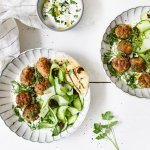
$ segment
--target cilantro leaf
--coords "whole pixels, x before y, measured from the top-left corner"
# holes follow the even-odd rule
[[[108,111],[103,114],[102,115],[102,119],[105,120],[112,120],[114,117],[110,111]]]
[[[102,119],[104,123],[103,124],[101,123],[94,123],[94,128],[93,132],[96,134],[96,138],[97,140],[106,139],[110,141],[114,146],[117,149],[115,150],[119,150],[119,149],[116,138],[114,132],[113,127],[118,124],[118,121],[114,120],[115,117],[114,116],[112,113],[113,112],[108,111],[102,114],[101,115]]]

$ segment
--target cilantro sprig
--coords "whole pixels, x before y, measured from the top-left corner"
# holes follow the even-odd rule
[[[94,128],[93,132],[96,134],[96,138],[97,140],[106,139],[112,143],[116,149],[117,150],[119,150],[118,144],[116,139],[115,134],[113,127],[118,124],[118,121],[116,121],[114,115],[109,111],[108,111],[103,114],[101,116],[104,123],[94,123]]]

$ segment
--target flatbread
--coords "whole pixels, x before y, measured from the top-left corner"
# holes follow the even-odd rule
[[[89,86],[89,78],[87,73],[76,60],[69,56],[65,55],[66,56],[62,56],[54,57],[50,60],[53,61],[55,61],[60,64],[66,64],[66,79],[76,90],[82,97],[86,97],[85,96],[87,93]]]

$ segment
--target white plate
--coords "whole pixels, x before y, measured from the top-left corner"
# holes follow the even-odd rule
[[[150,6],[139,6],[141,7],[133,8],[124,12],[115,18],[111,23],[106,30],[105,35],[104,33],[103,39],[101,45],[101,54],[102,64],[103,62],[103,55],[107,52],[111,50],[110,45],[109,45],[105,43],[106,39],[106,37],[109,33],[111,29],[115,27],[116,25],[121,24],[129,24],[133,26],[135,26],[141,19],[141,14],[150,10]],[[120,79],[112,76],[110,74],[106,64],[103,64],[104,69],[106,72],[106,73],[114,84],[123,91],[130,94],[131,95],[136,96],[142,98],[150,98],[150,88],[137,89],[133,89],[131,88],[124,82]]]
[[[19,123],[18,118],[14,113],[12,107],[12,106],[15,102],[14,98],[11,95],[11,81],[16,79],[16,78],[22,70],[22,69],[28,65],[36,63],[37,60],[41,57],[45,57],[50,58],[53,56],[64,56],[68,55],[62,52],[55,51],[48,49],[37,48],[35,49],[31,49],[21,54],[17,57],[12,60],[5,68],[2,73],[2,75],[0,78],[0,113],[2,118],[7,126],[14,132],[19,136],[24,138],[25,139],[36,142],[43,142],[48,143],[62,138],[68,136],[76,130],[81,124],[84,120],[88,111],[90,103],[90,89],[89,87],[88,92],[86,96],[85,95],[84,107],[82,111],[79,115],[74,125],[68,128],[58,136],[52,137],[49,130],[43,130],[45,129],[37,130],[31,130],[29,126],[24,122],[20,122]]]

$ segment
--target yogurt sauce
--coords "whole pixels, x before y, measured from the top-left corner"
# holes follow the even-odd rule
[[[82,0],[46,0],[43,6],[43,16],[46,24],[60,30],[66,29],[72,27],[80,18],[82,14],[83,8]]]

